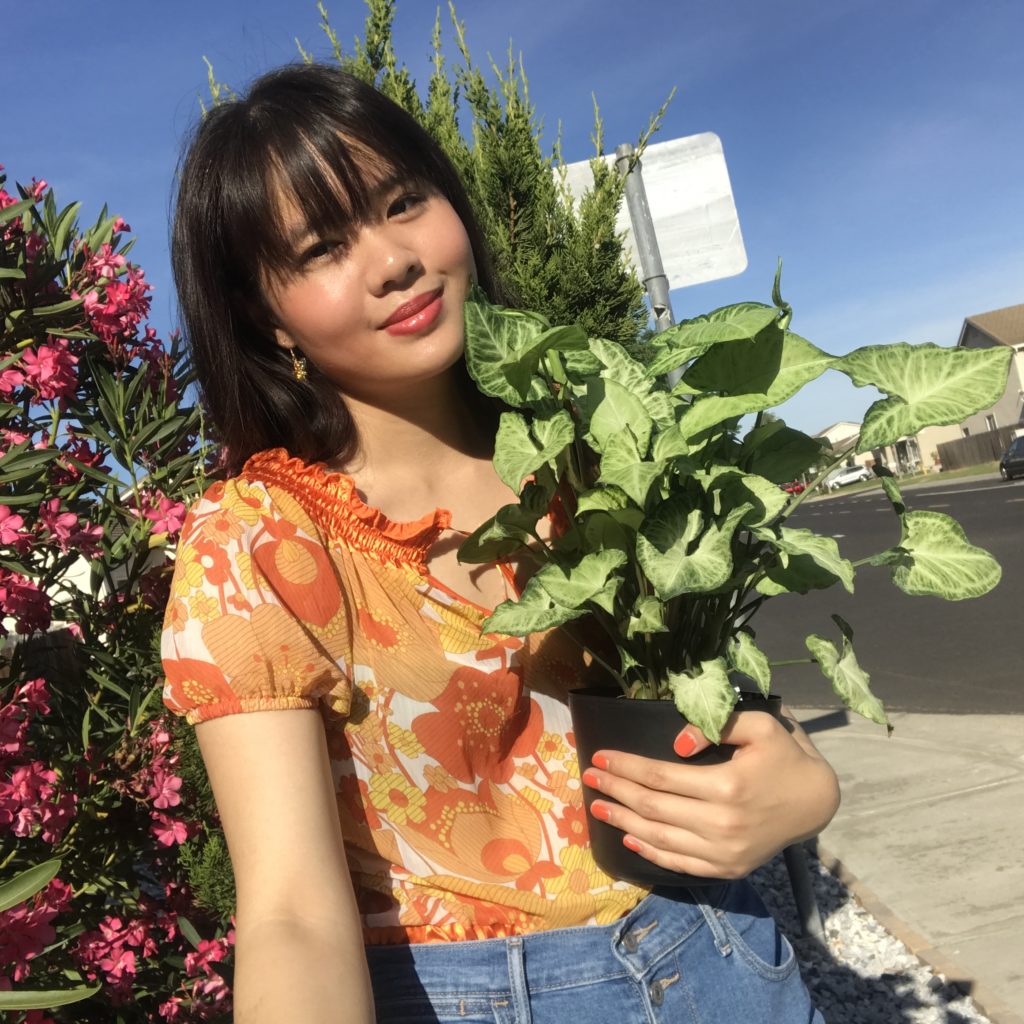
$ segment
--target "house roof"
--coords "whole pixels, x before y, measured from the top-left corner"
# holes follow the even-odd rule
[[[1008,346],[1024,345],[1024,303],[970,316],[965,319],[959,340],[962,343],[967,327],[971,326],[985,334],[996,343]]]
[[[860,429],[860,424],[852,421],[838,421],[815,433],[812,437],[820,437],[827,436],[838,427],[846,427],[851,428],[849,432],[842,436],[847,437],[857,433]]]

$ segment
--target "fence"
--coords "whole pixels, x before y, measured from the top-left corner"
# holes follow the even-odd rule
[[[1020,425],[999,428],[989,431],[938,444],[937,449],[943,471],[959,469],[998,459],[1021,429]]]

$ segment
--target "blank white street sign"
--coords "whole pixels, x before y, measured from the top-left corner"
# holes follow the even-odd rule
[[[715,133],[706,132],[695,135],[648,146],[641,160],[642,177],[658,240],[661,257],[670,288],[674,289],[736,275],[746,270],[747,260],[721,142]],[[578,200],[593,182],[589,160],[566,165],[566,179],[573,197]],[[628,211],[624,201],[617,217],[617,229],[626,232],[626,247],[634,266],[640,271],[639,257],[630,227]],[[604,159],[614,170],[615,156],[609,154]]]

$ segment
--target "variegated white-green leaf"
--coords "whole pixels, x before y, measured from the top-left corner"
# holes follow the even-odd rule
[[[665,469],[665,463],[648,461],[641,458],[632,432],[627,428],[622,433],[609,437],[600,464],[601,471],[599,482],[603,485],[612,485],[621,489],[638,505],[643,507],[652,483]]]
[[[720,522],[712,521],[701,531],[704,524],[699,510],[691,510],[679,497],[672,497],[657,507],[646,519],[637,536],[637,560],[660,598],[666,600],[684,593],[697,593],[715,590],[729,579],[733,566],[731,543],[736,527],[751,506],[746,504],[734,509]]]
[[[717,344],[752,338],[776,320],[779,311],[770,306],[753,303],[742,303],[720,308],[706,315],[681,322],[658,335],[650,343],[660,351],[646,368],[651,377],[659,377],[702,355]]]
[[[482,301],[468,300],[464,303],[465,339],[465,357],[468,370],[482,391],[515,407],[523,404],[522,395],[509,379],[507,369],[514,360],[514,355],[547,329],[547,322],[538,315],[509,310]]]
[[[765,696],[770,695],[771,669],[767,658],[748,633],[740,632],[731,639],[727,647],[727,661],[730,668],[752,679]]]
[[[850,561],[841,556],[837,543],[833,538],[817,534],[810,530],[781,527],[778,536],[771,541],[779,550],[791,556],[806,556],[842,582],[847,591],[853,593],[855,568]]]
[[[482,625],[483,632],[519,636],[544,631],[581,617],[588,609],[568,607],[556,604],[534,575],[517,600],[502,602]]]
[[[738,699],[737,693],[729,679],[725,661],[720,658],[705,662],[691,674],[669,673],[668,684],[676,707],[687,720],[697,726],[712,743],[718,743],[721,738],[721,733]]]
[[[806,638],[805,644],[836,693],[850,709],[874,722],[886,726],[891,732],[891,727],[881,702],[870,692],[870,677],[858,664],[853,648],[847,637],[843,636],[841,651],[830,641],[818,635],[811,635]]]
[[[902,497],[902,493],[898,485],[893,477],[888,475],[882,475],[881,478],[883,489],[897,513],[901,515],[905,513],[906,507]]]
[[[708,395],[697,398],[680,420],[680,427],[689,438],[730,418],[773,407],[788,399],[805,385],[819,376],[833,364],[834,358],[793,332],[786,332],[780,353],[777,371],[766,391],[724,396]],[[696,371],[700,361],[690,369]]]
[[[985,550],[970,544],[960,523],[945,514],[932,511],[911,511],[902,516],[902,534],[899,547],[910,559],[909,563],[897,564],[893,570],[893,582],[908,594],[937,596],[949,600],[960,600],[980,596],[995,588],[1001,577],[1001,569],[998,562]]]
[[[821,441],[786,426],[783,421],[778,420],[753,429],[744,437],[741,452],[741,464],[748,470],[779,484],[794,480],[815,464],[821,456],[823,445]]]
[[[501,415],[495,445],[494,466],[500,477],[514,492],[519,493],[525,478],[547,463],[554,460],[574,439],[574,430],[571,415],[565,410],[561,410],[551,418],[535,420],[531,427],[520,414],[507,412]]]
[[[675,423],[674,403],[649,375],[646,368],[627,354],[620,344],[603,339],[591,339],[589,351],[599,359],[602,365],[600,376],[607,380],[613,380],[640,399],[651,419],[662,429],[666,429]]]
[[[594,393],[594,410],[590,418],[589,427],[595,448],[599,453],[604,451],[610,439],[628,429],[636,439],[638,455],[646,456],[649,446],[653,423],[642,402],[635,394],[612,379],[596,378],[591,383],[591,389]]]
[[[749,503],[751,507],[744,521],[748,525],[758,525],[772,521],[781,513],[788,500],[788,496],[778,485],[763,477],[752,473],[744,473],[730,466],[728,471],[719,475],[711,485],[713,490],[721,492],[723,507],[730,508],[742,503]]]
[[[1003,396],[1012,352],[1005,345],[982,349],[943,348],[933,344],[911,345],[902,343],[897,345],[870,346],[856,350],[836,361],[835,367],[848,374],[857,386],[873,385],[889,397],[875,402],[864,416],[857,451],[864,452],[916,433],[924,426],[960,423],[966,417],[991,406]]]
[[[682,456],[689,456],[697,450],[698,446],[691,445],[687,437],[676,423],[670,427],[655,434],[652,455],[655,460],[667,460]]]
[[[664,621],[664,604],[654,596],[639,597],[631,613],[627,628],[627,637],[631,639],[638,634],[648,634],[666,632],[667,628]]]
[[[608,549],[586,555],[575,565],[566,570],[556,564],[550,563],[541,568],[534,577],[556,604],[572,608],[581,607],[606,587],[612,574],[628,560],[625,551]]]
[[[625,492],[615,486],[601,486],[581,493],[577,501],[576,514],[577,518],[585,512],[599,510],[618,510],[628,507],[629,499]]]

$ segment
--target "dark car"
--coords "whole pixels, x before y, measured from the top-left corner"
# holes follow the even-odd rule
[[[1001,457],[999,463],[999,470],[1003,480],[1010,480],[1017,476],[1024,476],[1024,435],[1014,439]]]

